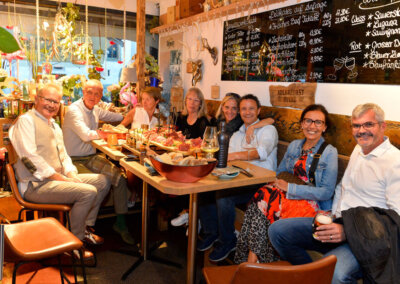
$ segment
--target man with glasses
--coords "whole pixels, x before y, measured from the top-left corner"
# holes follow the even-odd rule
[[[73,162],[80,173],[100,173],[105,175],[111,180],[114,205],[117,218],[113,228],[121,237],[124,242],[133,246],[134,240],[128,230],[125,217],[128,211],[128,189],[126,176],[122,172],[120,168],[116,166],[102,154],[96,154],[96,149],[91,145],[91,141],[100,138],[97,132],[99,120],[110,122],[120,122],[124,118],[121,114],[108,111],[97,106],[103,95],[103,86],[99,80],[91,79],[86,82],[83,87],[83,97],[74,103],[69,107],[64,119],[63,130],[65,147]]]
[[[67,153],[64,145],[62,131],[53,118],[58,112],[62,95],[62,89],[58,84],[50,83],[40,89],[35,100],[35,108],[20,117],[9,132],[11,142],[19,158],[15,166],[19,189],[24,199],[34,203],[57,204],[71,204],[72,208],[70,213],[71,231],[81,240],[89,244],[101,244],[104,239],[92,233],[89,228],[95,224],[99,208],[110,187],[110,183],[106,176],[99,174],[78,174],[77,170]],[[90,251],[84,250],[84,259],[93,259],[93,255]],[[78,256],[78,252],[73,253]]]
[[[312,218],[302,218],[282,219],[272,224],[269,229],[269,235],[271,242],[282,258],[289,261],[293,264],[304,264],[312,261],[306,250],[315,250],[328,255],[336,255],[337,261],[332,283],[356,283],[356,279],[362,276],[361,267],[347,241],[355,234],[344,230],[344,226],[341,217],[356,208],[362,207],[367,208],[375,207],[400,213],[400,151],[390,143],[389,139],[384,136],[386,125],[384,118],[384,112],[377,104],[367,103],[357,106],[353,111],[351,129],[357,144],[352,153],[341,183],[336,187],[332,210],[335,218],[332,224],[318,226],[316,233],[316,241],[312,235]],[[365,227],[366,223],[361,225]]]

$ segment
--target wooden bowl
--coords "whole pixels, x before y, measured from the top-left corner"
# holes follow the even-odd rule
[[[205,177],[212,172],[218,161],[209,162],[207,165],[189,166],[174,165],[163,163],[151,156],[150,159],[154,167],[158,173],[169,180],[177,182],[188,183],[195,182]]]
[[[126,137],[127,133],[121,133],[107,132],[100,130],[98,130],[98,133],[100,137],[106,141],[107,141],[107,139],[108,135],[113,134],[117,134],[117,139],[126,139]]]

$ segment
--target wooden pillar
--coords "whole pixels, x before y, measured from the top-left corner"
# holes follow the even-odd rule
[[[136,35],[137,49],[136,59],[137,65],[137,79],[138,77],[137,89],[138,99],[141,100],[140,93],[143,88],[144,88],[145,84],[145,37],[146,33],[145,26],[146,21],[145,6],[145,0],[137,0],[137,20],[136,31],[137,37]]]

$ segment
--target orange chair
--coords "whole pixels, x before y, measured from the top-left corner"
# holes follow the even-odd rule
[[[54,218],[43,218],[41,219],[24,222],[4,225],[4,258],[6,262],[15,262],[13,273],[12,283],[15,284],[16,282],[17,269],[23,264],[28,262],[37,261],[58,256],[61,280],[64,284],[64,279],[70,284],[69,280],[62,271],[60,255],[66,252],[71,252],[74,250],[79,250],[80,254],[82,272],[85,284],[87,283],[84,262],[81,249],[83,243]],[[75,283],[77,283],[77,278],[74,259],[72,256],[72,262],[74,270]]]
[[[261,283],[300,284],[304,283],[311,284],[330,284],[332,279],[335,266],[337,260],[336,256],[332,255],[311,263],[302,265],[291,265],[286,262],[280,262],[264,264],[244,263],[239,265],[207,267],[203,268],[203,274],[208,284],[221,284],[230,283],[234,284],[249,283]]]
[[[6,170],[8,181],[14,196],[17,202],[23,207],[20,211],[18,217],[19,220],[22,220],[21,217],[22,212],[29,210],[34,211],[34,220],[39,218],[38,212],[59,212],[59,218],[62,224],[64,221],[64,217],[66,220],[69,228],[70,228],[69,213],[71,209],[71,205],[61,204],[44,204],[32,203],[27,201],[23,199],[19,191],[16,180],[14,170],[11,164],[6,164]],[[26,220],[25,216],[23,220]]]

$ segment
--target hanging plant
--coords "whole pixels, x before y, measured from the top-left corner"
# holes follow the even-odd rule
[[[91,79],[102,79],[100,72],[104,70],[100,62],[101,62],[104,52],[101,48],[94,53],[92,40],[89,36],[86,44],[85,39],[86,35],[84,34],[82,28],[80,33],[77,33],[77,28],[76,23],[79,19],[79,7],[78,7],[71,3],[67,3],[67,6],[59,10],[56,15],[55,34],[58,40],[61,53],[65,59],[70,58],[71,62],[75,64],[82,65],[86,65],[86,49],[88,53],[88,65],[91,66],[88,70],[88,77]]]

